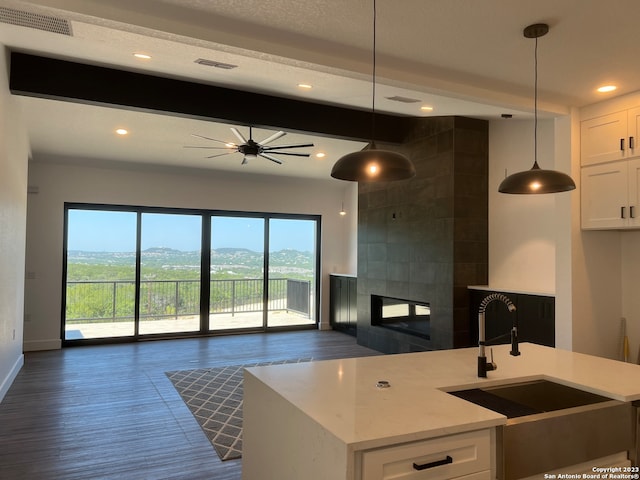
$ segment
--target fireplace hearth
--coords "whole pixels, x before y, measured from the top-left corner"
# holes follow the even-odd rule
[[[429,340],[430,338],[430,316],[431,312],[429,303],[376,295],[371,295],[371,325],[389,329]]]

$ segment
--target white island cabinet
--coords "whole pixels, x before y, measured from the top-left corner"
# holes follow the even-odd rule
[[[640,400],[640,366],[590,356],[532,344],[522,344],[520,357],[509,356],[510,345],[494,347],[494,359],[499,368],[483,380],[476,377],[476,348],[335,360],[250,368],[244,372],[244,393],[243,480],[444,480],[448,479],[487,480],[496,478],[496,427],[506,424],[506,417],[446,393],[450,391],[546,378],[625,402]],[[389,388],[378,388],[378,381],[389,381]]]

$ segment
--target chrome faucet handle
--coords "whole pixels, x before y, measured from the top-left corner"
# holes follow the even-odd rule
[[[493,352],[493,347],[492,349],[491,347],[490,352],[491,361],[487,363],[487,371],[490,371],[497,370],[497,365],[494,361]]]
[[[478,369],[478,377],[484,378],[487,377],[487,372],[490,371],[496,370],[497,366],[493,360],[493,350],[491,347],[490,351],[491,359],[490,363],[484,355],[480,355],[477,357],[478,363],[477,365]]]

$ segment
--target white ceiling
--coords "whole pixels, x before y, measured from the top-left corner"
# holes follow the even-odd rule
[[[524,38],[521,30],[530,23],[548,22],[551,32],[538,41],[540,110],[544,116],[564,115],[573,107],[579,107],[640,89],[640,64],[637,53],[640,0],[377,0],[376,111],[408,115],[460,115],[492,119],[509,112],[516,120],[530,118],[533,105],[533,40]],[[311,3],[294,0],[44,0],[26,1],[0,0],[0,7],[52,16],[71,21],[72,37],[0,22],[0,43],[17,50],[257,92],[366,109],[371,109],[373,0],[317,0]],[[240,153],[206,160],[206,151],[183,146],[205,144],[191,133],[234,142],[228,125],[168,116],[24,97],[20,96],[34,160],[71,157],[89,162],[110,161],[224,170],[306,177],[328,178],[332,164],[342,155],[361,148],[365,144],[292,133],[274,143],[314,142],[308,153],[327,152],[325,159],[286,157],[281,167],[262,158],[242,167]],[[224,70],[195,64],[197,57],[238,65],[234,70]],[[598,94],[594,88],[609,82],[620,86],[614,94]],[[400,103],[385,99],[393,95],[421,100],[416,103]],[[112,133],[118,126],[130,129],[128,137],[117,137]],[[153,58],[143,62],[132,57],[133,52],[146,52]],[[258,140],[272,134],[267,130],[254,130],[254,138]],[[298,82],[314,85],[310,92],[297,89]],[[418,108],[425,103],[434,107],[433,113],[424,113]]]

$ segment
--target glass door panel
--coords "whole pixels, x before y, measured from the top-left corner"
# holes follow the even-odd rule
[[[134,335],[136,252],[136,230],[137,218],[134,212],[69,209],[67,215],[66,274],[64,332],[64,340],[74,340],[130,336]]]
[[[143,213],[141,218],[140,291],[139,335],[190,332],[200,331],[201,244],[202,238],[202,217],[198,215]]]
[[[294,326],[315,324],[316,320],[315,303],[314,297],[316,289],[316,234],[317,224],[316,220],[280,219],[269,219],[269,255],[268,259],[269,297],[267,321],[267,327],[273,327]]]
[[[264,274],[264,218],[213,216],[211,220],[211,244],[209,330],[226,330],[250,328],[262,328],[264,324]]]

